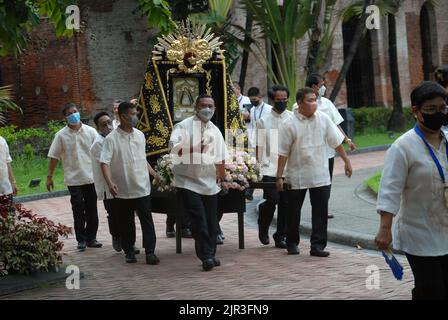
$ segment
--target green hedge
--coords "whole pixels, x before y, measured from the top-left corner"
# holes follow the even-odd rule
[[[380,107],[363,107],[361,108],[351,109],[351,111],[355,120],[355,133],[360,134],[372,132],[383,132],[387,131],[387,124],[392,112],[392,108]],[[406,120],[406,128],[413,126],[415,122],[411,112],[411,108],[407,107],[403,110]]]
[[[64,122],[56,121],[50,121],[45,128],[33,128],[19,129],[14,125],[0,127],[0,134],[7,142],[10,149],[10,153],[12,157],[22,156],[23,157],[31,157],[35,155],[41,155],[46,156],[47,150],[48,150],[55,135],[65,124]]]

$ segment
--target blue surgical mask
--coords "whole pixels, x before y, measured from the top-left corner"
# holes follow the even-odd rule
[[[67,121],[70,125],[75,125],[79,123],[80,121],[80,113],[78,112],[76,112],[66,117]]]

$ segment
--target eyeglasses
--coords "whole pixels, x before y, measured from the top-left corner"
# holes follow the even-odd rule
[[[447,114],[448,112],[448,107],[447,105],[439,106],[433,105],[429,105],[427,106],[423,106],[420,111],[423,113],[428,114],[434,114],[438,112],[443,112],[441,113]]]

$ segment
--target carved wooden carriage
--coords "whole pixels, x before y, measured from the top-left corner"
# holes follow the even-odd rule
[[[239,107],[226,67],[225,58],[220,47],[219,37],[215,37],[205,26],[194,24],[187,20],[181,23],[173,33],[162,37],[155,46],[148,64],[139,100],[141,115],[138,127],[145,135],[147,141],[146,150],[149,163],[155,164],[157,159],[169,151],[169,139],[174,125],[193,114],[195,100],[198,95],[205,94],[211,95],[215,99],[216,111],[211,120],[220,130],[224,136],[227,129],[233,132],[234,139],[246,139],[244,135],[237,133],[245,130],[245,125],[241,118]],[[152,202],[153,212],[171,214],[176,215],[176,252],[181,254],[181,231],[180,224],[183,208],[175,192],[159,192],[152,189]],[[232,190],[226,195],[219,197],[219,213],[238,212],[239,236],[239,247],[244,249],[244,234],[243,230],[245,206],[244,192]],[[234,144],[244,142],[235,140]]]

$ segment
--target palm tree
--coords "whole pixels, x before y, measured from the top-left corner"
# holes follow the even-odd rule
[[[371,5],[376,1],[374,0],[362,0],[364,1],[357,2],[345,9],[344,18],[346,21],[352,18],[356,14],[362,15],[357,24],[351,45],[350,46],[347,56],[345,57],[343,66],[339,74],[334,87],[330,96],[330,100],[334,102],[335,99],[340,90],[350,68],[352,62],[356,54],[359,44],[364,33],[366,29],[366,23],[368,16],[366,12],[366,8]],[[362,4],[361,10],[359,14],[359,5]]]
[[[389,31],[388,35],[389,49],[389,61],[393,94],[393,110],[387,126],[388,131],[393,131],[400,132],[405,129],[406,121],[403,112],[402,99],[400,89],[400,79],[398,66],[397,49],[396,26],[395,17],[392,13],[388,17],[388,25]]]
[[[0,124],[4,124],[6,121],[6,119],[3,113],[9,110],[16,111],[22,113],[22,109],[12,101],[12,93],[11,86],[3,86],[1,87],[0,88]]]
[[[310,28],[313,22],[312,6],[315,0],[286,0],[282,1],[283,5],[279,5],[279,0],[242,0],[243,6],[249,14],[253,15],[254,28],[258,28],[262,39],[272,44],[272,61],[269,60],[259,45],[257,45],[258,53],[254,55],[266,69],[269,80],[276,84],[280,83],[286,85],[290,92],[296,92],[300,84],[305,79],[300,79],[297,50],[298,46],[298,41],[304,37]]]

